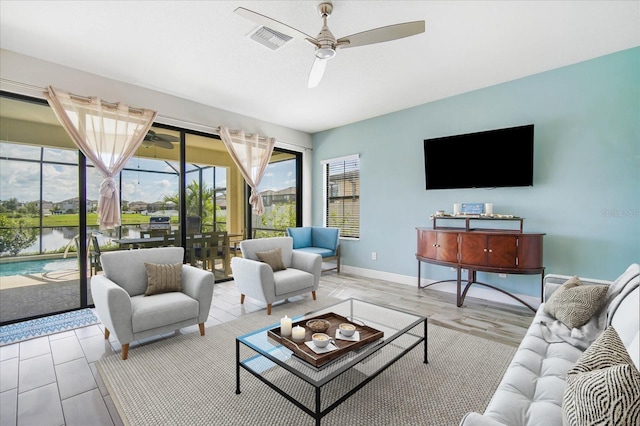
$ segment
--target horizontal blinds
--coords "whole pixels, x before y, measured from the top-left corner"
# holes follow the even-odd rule
[[[359,196],[360,183],[359,170],[359,157],[348,157],[343,159],[327,162],[325,166],[326,180],[326,210],[327,214],[326,221],[328,227],[336,227],[340,229],[340,236],[343,237],[359,238],[359,219],[360,215]]]

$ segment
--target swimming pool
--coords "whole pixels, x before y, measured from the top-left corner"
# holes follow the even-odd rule
[[[78,269],[78,264],[77,259],[48,259],[24,261],[5,263],[0,264],[0,277],[18,275],[22,275],[38,273],[44,273],[61,270],[74,270]]]

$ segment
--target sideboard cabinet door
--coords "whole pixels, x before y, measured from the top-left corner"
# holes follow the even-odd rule
[[[483,234],[461,233],[460,236],[461,240],[460,249],[461,250],[460,257],[460,263],[467,265],[487,265],[487,236]]]
[[[457,262],[457,255],[458,251],[457,238],[458,234],[454,232],[447,232],[419,229],[418,232],[418,255],[425,258],[432,259],[444,262]]]
[[[517,245],[518,241],[516,236],[489,235],[487,244],[488,252],[488,259],[487,266],[502,268],[515,268],[517,265]]]
[[[440,261],[449,262],[458,262],[458,234],[449,232],[437,232],[437,248],[436,259]]]
[[[460,233],[461,241],[460,247],[461,253],[461,264],[468,265],[486,266],[498,268],[515,268],[517,265],[517,236],[513,235],[492,235],[481,233]]]

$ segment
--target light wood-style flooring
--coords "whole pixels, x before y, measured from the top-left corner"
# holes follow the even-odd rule
[[[0,347],[0,425],[122,425],[113,402],[96,369],[95,363],[98,359],[120,351],[120,344],[112,339],[105,342],[102,325],[98,324]],[[323,274],[318,292],[318,301],[327,296],[344,299],[352,297],[394,307],[428,316],[433,323],[517,347],[534,317],[527,308],[490,302],[467,297],[464,306],[459,308],[455,304],[455,295],[438,291],[351,275],[332,272]],[[266,309],[265,305],[248,298],[240,306],[240,295],[233,282],[215,284],[213,301],[206,327],[237,319],[249,313]],[[135,356],[135,347],[151,343],[158,339],[147,339],[131,344],[130,356]],[[181,329],[181,333],[198,332],[198,326]],[[297,298],[311,298],[306,294],[282,303],[296,303]],[[172,338],[172,334],[158,338]]]

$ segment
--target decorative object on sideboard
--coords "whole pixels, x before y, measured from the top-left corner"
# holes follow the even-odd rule
[[[461,214],[476,215],[480,215],[484,213],[485,204],[483,203],[462,203],[461,208]]]
[[[488,216],[492,216],[493,214],[493,203],[485,203],[484,206],[484,215]]]

